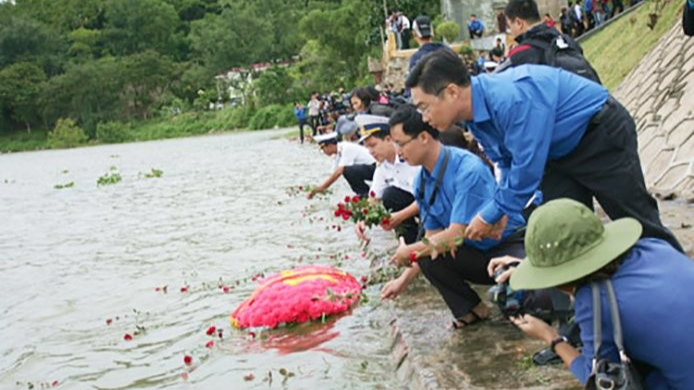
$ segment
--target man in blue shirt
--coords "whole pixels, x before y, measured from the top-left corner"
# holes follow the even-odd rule
[[[466,121],[469,129],[501,172],[500,186],[467,228],[466,237],[477,240],[494,236],[506,223],[502,217],[522,210],[536,189],[540,188],[546,201],[566,196],[576,200],[592,209],[594,196],[611,219],[634,217],[644,226],[644,236],[664,239],[681,252],[681,247],[672,233],[661,224],[656,200],[647,192],[637,149],[637,136],[633,119],[622,105],[610,96],[604,87],[561,69],[532,65],[519,66],[499,74],[470,77],[465,66],[458,56],[442,51],[433,53],[422,60],[409,75],[406,86],[412,90],[413,101],[422,113],[424,120],[436,128],[443,129],[458,121]]]
[[[400,265],[411,266],[400,277],[386,284],[381,293],[383,299],[396,297],[421,270],[430,282],[438,289],[453,315],[455,326],[472,323],[489,316],[489,310],[467,283],[490,284],[495,283],[486,273],[486,266],[492,258],[505,255],[524,256],[522,234],[513,234],[526,224],[520,213],[511,213],[507,216],[508,222],[503,230],[499,232],[500,240],[486,239],[479,241],[462,240],[466,227],[494,193],[496,183],[491,170],[480,158],[465,150],[442,146],[438,139],[438,131],[423,122],[420,115],[412,105],[403,105],[390,117],[391,136],[401,156],[409,165],[422,165],[421,174],[415,179],[414,193],[420,214],[420,225],[426,233],[426,238],[407,246],[403,241],[391,261]],[[451,249],[456,251],[454,256],[450,254]]]
[[[303,145],[304,141],[304,126],[307,125],[306,110],[305,106],[298,102],[295,102],[294,113],[298,121],[299,128],[300,132],[300,141]]]
[[[484,34],[485,26],[483,22],[477,18],[476,14],[472,14],[469,21],[468,25],[468,29],[471,39],[477,38],[481,38]]]

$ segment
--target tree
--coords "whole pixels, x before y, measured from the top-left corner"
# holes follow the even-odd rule
[[[216,73],[238,66],[246,66],[256,62],[269,59],[267,55],[271,47],[272,27],[270,21],[256,13],[254,8],[240,6],[234,9],[228,8],[224,9],[220,15],[208,14],[205,18],[192,23],[190,36],[191,46],[195,55],[199,57],[207,68]]]
[[[19,62],[32,62],[40,65],[47,73],[52,74],[58,72],[60,60],[59,56],[64,50],[63,42],[49,27],[35,20],[16,15],[2,8],[4,12],[0,14],[0,68]]]
[[[282,67],[275,66],[268,69],[260,74],[258,78],[255,82],[258,96],[263,105],[278,104],[286,104],[287,93],[292,86],[293,81],[286,69]]]
[[[3,106],[9,113],[10,118],[14,121],[23,123],[26,127],[27,132],[31,133],[31,126],[39,121],[39,103],[38,99],[41,92],[41,87],[46,79],[46,75],[40,67],[33,63],[22,62],[14,64],[0,70],[0,106]]]
[[[122,70],[122,83],[121,95],[126,105],[128,116],[138,116],[145,119],[151,116],[153,112],[161,106],[161,99],[168,90],[174,77],[175,68],[171,59],[152,50],[122,58],[119,62]]]
[[[104,46],[114,55],[120,56],[133,54],[147,50],[154,50],[164,54],[173,55],[176,47],[175,32],[179,22],[178,16],[173,6],[160,0],[107,0],[105,12],[105,28],[102,34]]]

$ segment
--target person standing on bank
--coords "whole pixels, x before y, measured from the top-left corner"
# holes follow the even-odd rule
[[[318,133],[318,127],[320,124],[320,109],[321,103],[318,97],[318,92],[312,92],[310,100],[307,104],[309,119],[309,124],[312,129],[312,136],[315,137]]]
[[[423,57],[435,51],[445,49],[452,50],[448,46],[440,42],[434,42],[432,38],[433,36],[433,27],[431,23],[431,19],[425,15],[421,15],[416,17],[413,23],[412,34],[419,47],[417,51],[410,57],[408,68],[410,72]]]
[[[475,240],[493,237],[506,223],[503,216],[520,212],[538,188],[542,191],[545,200],[567,197],[577,200],[592,209],[594,196],[610,218],[634,217],[642,224],[644,237],[660,238],[682,251],[677,239],[660,221],[657,201],[647,192],[638,153],[637,138],[634,120],[622,105],[608,94],[605,88],[584,78],[560,69],[534,65],[523,65],[509,69],[500,74],[471,77],[459,56],[440,50],[424,58],[409,75],[406,86],[412,90],[412,97],[427,123],[438,129],[446,129],[455,122],[464,121],[491,160],[497,164],[501,172],[500,186],[467,228],[466,237]]]
[[[338,142],[338,131],[327,134],[314,137],[323,152],[329,156],[336,156],[333,173],[321,184],[312,191],[307,194],[307,199],[312,199],[315,195],[326,190],[343,175],[354,192],[361,197],[368,197],[369,185],[367,182],[372,180],[375,169],[375,161],[366,148],[360,145],[349,142]]]
[[[499,73],[510,67],[526,64],[538,64],[559,67],[601,84],[601,81],[596,71],[583,55],[582,48],[567,34],[560,34],[556,28],[549,26],[541,20],[536,0],[510,0],[505,9],[511,34],[519,45],[509,52],[507,61],[503,63]],[[548,56],[551,52],[551,60],[555,63],[548,63]]]
[[[393,218],[397,218],[397,212],[406,208],[415,202],[413,192],[413,183],[420,170],[420,166],[412,166],[408,164],[399,157],[390,135],[390,130],[387,117],[371,115],[359,115],[354,119],[361,127],[370,130],[363,130],[359,143],[363,143],[377,162],[377,163],[369,193],[370,197],[376,200],[382,200],[384,207],[390,211]],[[407,244],[417,241],[418,225],[415,219],[411,217],[401,222],[397,220],[397,225],[400,226],[401,234]],[[361,240],[369,241],[365,235],[366,227],[363,221],[355,225],[355,231]]]
[[[300,132],[300,141],[302,145],[304,142],[304,127],[307,123],[306,112],[306,107],[299,103],[300,102],[295,102],[294,113],[298,121],[299,128]]]
[[[439,142],[439,132],[424,122],[414,106],[407,104],[399,107],[390,118],[391,136],[401,156],[408,164],[422,166],[421,172],[415,180],[414,191],[420,215],[420,236],[428,238],[408,245],[401,238],[401,245],[392,257],[391,262],[408,267],[401,276],[387,283],[381,291],[382,300],[395,297],[421,272],[437,288],[453,315],[453,326],[457,327],[474,323],[489,316],[489,309],[467,282],[490,285],[496,282],[486,274],[486,266],[492,258],[505,255],[517,256],[524,253],[521,228],[525,226],[525,221],[519,213],[511,213],[505,218],[509,221],[499,233],[500,239],[466,240],[461,244],[465,229],[494,193],[496,182],[490,168],[478,156],[459,148],[444,146]]]
[[[614,336],[615,323],[610,313],[608,297],[615,297],[621,332],[623,350],[639,372],[649,390],[694,390],[694,339],[691,334],[694,324],[694,262],[662,240],[653,238],[641,238],[641,225],[633,218],[623,218],[603,225],[598,217],[582,204],[569,199],[557,199],[539,207],[529,220],[525,241],[528,258],[521,260],[508,257],[491,260],[488,273],[520,261],[517,268],[511,268],[499,277],[506,280],[510,275],[510,287],[515,290],[533,290],[556,286],[563,291],[575,296],[575,321],[580,326],[583,351],[576,350],[549,325],[528,314],[511,319],[521,330],[530,336],[544,341],[559,355],[579,381],[586,384],[593,369],[595,329],[601,329],[600,359],[619,363],[620,356]],[[598,327],[594,328],[595,317],[592,290],[594,281],[599,289],[600,315]]]

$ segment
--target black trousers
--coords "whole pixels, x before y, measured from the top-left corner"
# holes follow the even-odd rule
[[[382,196],[383,203],[386,209],[392,212],[399,211],[405,208],[414,202],[414,197],[411,193],[396,187],[390,186],[385,189]],[[399,232],[398,236],[402,236],[407,244],[413,243],[416,241],[418,232],[418,224],[414,217],[402,222],[396,230]]]
[[[482,251],[472,247],[464,245],[459,248],[454,258],[449,253],[434,260],[427,258],[420,259],[418,263],[424,275],[439,292],[455,318],[459,319],[467,314],[481,302],[480,298],[467,282],[486,285],[492,285],[496,282],[487,274],[487,266],[492,258],[508,255],[524,259],[525,253],[522,236],[510,238],[488,251]]]
[[[643,237],[655,237],[669,242],[673,247],[682,252],[683,250],[676,238],[661,222],[657,202],[647,191],[638,153],[637,136],[634,120],[620,103],[610,97],[603,111],[594,118],[576,149],[564,158],[547,162],[541,186],[545,201],[566,197],[581,202],[592,210],[594,196],[610,218],[614,220],[625,217],[636,218],[643,226]]]
[[[315,136],[317,135],[317,128],[320,124],[320,116],[309,116],[309,125],[311,126],[312,130],[312,135]]]
[[[377,164],[356,164],[358,165],[345,166],[344,169],[343,176],[347,181],[354,192],[361,197],[368,197],[370,186],[366,181],[372,181],[376,165]]]
[[[304,126],[308,125],[307,124],[307,119],[303,118],[305,119],[298,119],[298,123],[300,132],[300,141],[303,145],[304,141]]]

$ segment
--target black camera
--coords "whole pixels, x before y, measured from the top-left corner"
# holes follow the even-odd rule
[[[529,291],[514,291],[507,281],[494,285],[487,292],[489,300],[498,306],[502,314],[506,317],[513,317],[528,313],[549,323],[556,321],[560,323],[565,323],[569,321],[573,315],[572,304],[570,297],[555,288]],[[495,271],[493,276],[496,281],[499,276],[510,268],[518,265],[518,262],[513,262]]]

